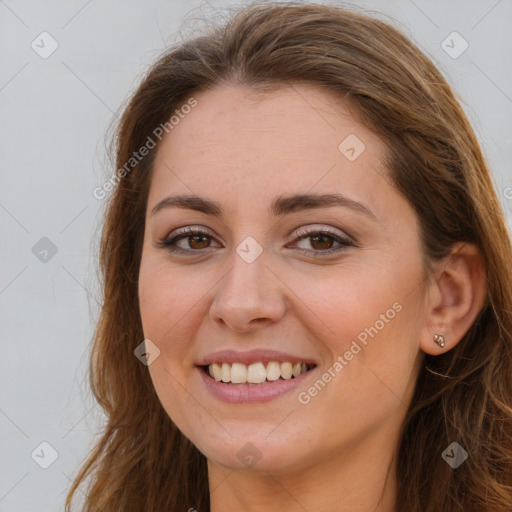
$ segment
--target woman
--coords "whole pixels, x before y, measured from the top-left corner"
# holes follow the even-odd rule
[[[283,510],[413,512],[510,512],[512,506],[512,282],[508,269],[512,252],[505,221],[475,135],[447,83],[433,65],[407,38],[382,21],[336,7],[292,3],[246,7],[221,27],[169,51],[150,70],[126,108],[117,133],[117,171],[102,234],[101,261],[104,283],[104,303],[95,338],[91,368],[92,389],[108,418],[105,430],[69,492],[68,506],[82,481],[90,480],[83,511]]]

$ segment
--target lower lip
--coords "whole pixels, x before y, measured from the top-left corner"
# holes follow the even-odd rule
[[[203,369],[198,367],[198,370],[207,388],[215,397],[224,402],[236,404],[247,403],[257,403],[266,402],[293,391],[303,384],[305,380],[309,377],[313,370],[310,370],[294,378],[286,380],[282,379],[266,383],[256,384],[251,383],[235,384],[229,384],[221,381],[217,381],[209,376]]]

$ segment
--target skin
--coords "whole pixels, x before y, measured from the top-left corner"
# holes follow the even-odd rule
[[[412,396],[424,352],[438,354],[453,347],[469,328],[481,306],[484,294],[481,259],[475,248],[461,244],[456,255],[425,271],[417,217],[407,201],[393,186],[383,162],[386,150],[385,142],[357,121],[347,104],[314,86],[287,86],[258,98],[248,87],[225,85],[195,95],[198,105],[164,138],[157,154],[149,195],[139,282],[140,308],[145,337],[158,346],[161,354],[149,367],[154,387],[165,410],[180,429],[208,459],[212,511],[237,510],[393,511],[396,491],[395,457],[399,431]],[[215,399],[206,388],[196,365],[200,358],[219,349],[246,350],[270,348],[316,361],[317,365],[298,390],[265,403],[228,404]],[[305,209],[275,217],[267,211],[275,196],[307,193],[340,194],[363,204],[373,215],[340,206]],[[398,302],[402,309],[306,404],[298,402],[298,392],[306,392],[351,346],[353,341]],[[189,209],[165,208],[151,216],[152,208],[168,195],[195,195],[219,202],[224,212],[218,217]],[[188,255],[174,254],[157,245],[184,226],[196,226],[207,233],[206,239],[183,238],[178,244]],[[339,252],[322,256],[322,250],[341,247],[334,239],[298,238],[296,230],[306,225],[351,238],[354,246],[342,246]],[[349,161],[337,147],[351,133],[365,143],[365,149],[355,161]],[[250,235],[264,250],[254,262],[248,264],[235,250]],[[262,456],[255,465],[246,468],[236,454],[250,441]],[[434,333],[444,333],[448,344],[443,350],[431,341]]]

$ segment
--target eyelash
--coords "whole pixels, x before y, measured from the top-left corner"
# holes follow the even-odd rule
[[[304,249],[297,249],[297,252],[302,255],[320,257],[335,254],[347,249],[347,247],[355,247],[354,242],[347,237],[343,237],[330,231],[325,229],[311,228],[304,227],[298,229],[295,233],[296,237],[295,241],[298,241],[320,235],[329,237],[340,244],[338,247],[324,250]],[[214,238],[206,231],[188,226],[178,231],[175,236],[156,243],[157,248],[164,248],[173,254],[184,255],[189,255],[203,251],[200,249],[182,249],[175,246],[177,241],[188,238],[192,236],[204,236]],[[210,249],[209,247],[203,250]]]

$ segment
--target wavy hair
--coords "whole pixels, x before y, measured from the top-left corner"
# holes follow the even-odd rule
[[[308,83],[335,93],[348,102],[364,123],[388,144],[387,164],[390,179],[414,208],[419,220],[425,258],[432,263],[449,254],[454,242],[476,243],[483,256],[487,278],[487,299],[475,323],[455,348],[439,356],[425,356],[397,449],[398,465],[397,512],[511,512],[512,506],[512,249],[504,215],[475,134],[453,91],[431,61],[401,32],[382,20],[335,6],[291,2],[246,6],[232,13],[228,20],[168,49],[148,70],[126,107],[117,128],[114,147],[117,170],[121,169],[159,125],[166,123],[173,112],[200,91],[225,84],[242,84],[264,93],[289,84]],[[155,149],[122,176],[118,174],[118,183],[108,201],[99,248],[104,303],[95,332],[90,364],[90,378],[93,395],[106,414],[106,424],[68,493],[65,510],[70,511],[79,486],[87,484],[84,512],[181,512],[192,507],[202,512],[210,510],[206,459],[179,431],[160,404],[146,367],[133,356],[134,349],[144,339],[138,300],[138,280],[147,200]],[[455,440],[469,453],[469,458],[454,471],[441,457],[441,452]]]

